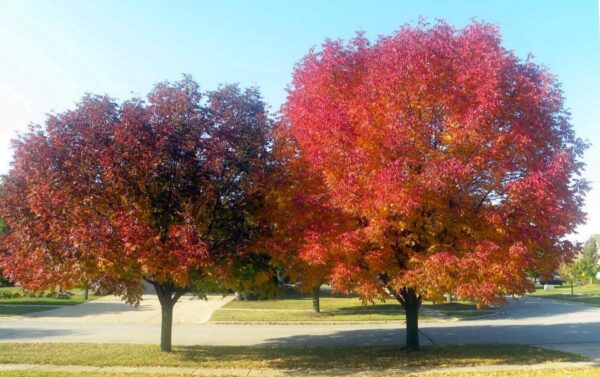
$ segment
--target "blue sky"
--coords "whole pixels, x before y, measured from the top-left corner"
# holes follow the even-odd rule
[[[350,38],[360,29],[370,38],[391,33],[404,23],[416,23],[421,15],[430,22],[441,18],[460,28],[474,18],[499,25],[507,48],[524,57],[531,52],[536,62],[546,65],[562,81],[567,107],[572,111],[572,122],[579,136],[595,144],[600,138],[600,26],[597,0],[440,1],[305,1],[168,1],[0,0],[0,174],[7,173],[12,155],[8,141],[31,122],[42,122],[46,113],[71,108],[85,92],[107,94],[120,99],[143,95],[158,81],[179,79],[182,73],[189,73],[206,89],[213,89],[220,83],[236,82],[258,86],[274,111],[285,100],[285,87],[289,83],[293,66],[312,46],[317,46],[326,38]],[[592,233],[600,233],[600,141],[586,153],[587,175],[594,187],[587,198],[588,224],[580,228],[576,239],[584,240]]]

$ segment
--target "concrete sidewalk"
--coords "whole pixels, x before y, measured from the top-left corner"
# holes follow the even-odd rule
[[[17,371],[48,372],[122,374],[124,373],[173,376],[178,375],[223,376],[254,376],[273,377],[313,375],[326,376],[330,375],[341,376],[362,376],[369,375],[386,376],[409,375],[414,376],[435,374],[442,376],[452,373],[471,373],[478,372],[483,373],[529,371],[541,371],[588,368],[597,367],[600,374],[600,368],[597,363],[589,362],[573,362],[569,363],[547,363],[527,365],[520,365],[502,364],[485,366],[432,368],[428,367],[411,367],[392,369],[371,369],[367,370],[355,369],[325,369],[321,370],[315,369],[253,369],[241,368],[237,369],[217,368],[169,367],[101,367],[70,365],[11,364],[0,364],[0,371]]]

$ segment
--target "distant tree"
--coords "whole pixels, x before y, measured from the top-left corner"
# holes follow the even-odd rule
[[[5,234],[8,232],[8,228],[6,224],[2,218],[0,218],[0,235]],[[5,178],[2,176],[0,176],[0,198],[2,197],[4,189],[4,184]]]
[[[138,303],[142,292],[141,279],[149,281],[155,288],[162,310],[161,349],[170,352],[173,306],[182,295],[192,290],[201,295],[206,282],[216,280],[233,283],[237,280],[235,267],[243,260],[251,261],[256,254],[250,247],[263,226],[256,220],[265,196],[264,178],[269,165],[271,121],[257,89],[240,90],[236,85],[224,86],[215,91],[203,93],[190,77],[178,82],[157,84],[145,101],[136,99],[120,104],[107,97],[86,96],[74,110],[50,117],[44,127],[33,128],[15,142],[15,162],[8,175],[4,194],[0,201],[0,216],[4,217],[12,230],[1,244],[0,265],[11,279],[28,289],[79,287],[82,281],[110,289],[131,303]],[[253,277],[260,273],[253,269]]]
[[[0,243],[2,242],[2,238],[8,233],[8,227],[2,218],[0,218]],[[10,282],[6,279],[2,273],[1,269],[0,271],[0,286],[4,286],[10,284]],[[4,177],[0,177],[0,198],[2,197],[4,182]]]
[[[403,26],[398,32],[372,43],[361,34],[348,43],[328,39],[319,50],[311,50],[296,67],[286,104],[282,107],[283,119],[310,169],[323,179],[329,204],[354,219],[357,229],[347,233],[336,249],[323,248],[334,260],[331,282],[338,290],[358,291],[365,301],[395,297],[406,310],[407,348],[419,349],[418,313],[423,298],[441,301],[445,292],[454,292],[460,299],[473,300],[480,305],[502,303],[507,294],[522,294],[534,288],[526,274],[537,268],[543,273],[552,272],[576,248],[563,238],[585,219],[581,208],[587,185],[580,175],[585,144],[574,135],[558,83],[546,70],[529,60],[523,61],[503,47],[496,27],[477,22],[458,30],[441,21],[435,25]]]
[[[587,242],[584,247],[580,258],[576,261],[574,265],[574,269],[578,277],[586,282],[591,284],[596,279],[596,275],[598,270],[598,258],[596,240],[592,236]]]
[[[277,129],[274,148],[276,166],[271,173],[270,185],[271,189],[267,197],[267,208],[266,215],[273,231],[264,242],[276,262],[287,276],[297,283],[297,288],[302,292],[311,293],[313,303],[312,307],[314,312],[320,312],[320,288],[329,278],[333,264],[331,252],[337,248],[342,235],[352,226],[351,219],[338,209],[331,206],[324,182],[320,172],[312,171],[306,161],[300,154],[286,127],[282,124]]]
[[[574,293],[574,284],[577,279],[577,274],[576,267],[574,263],[566,264],[566,263],[562,265],[561,266],[558,271],[559,271],[560,278],[566,282],[570,285],[571,294],[573,297]]]

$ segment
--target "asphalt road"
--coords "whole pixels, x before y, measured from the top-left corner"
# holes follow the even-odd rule
[[[488,319],[456,321],[421,322],[422,344],[473,344],[486,343],[529,344],[585,354],[600,362],[600,309],[584,305],[533,298],[524,298],[511,301],[502,309],[502,314]],[[206,323],[212,311],[227,302],[214,296],[209,302],[188,299],[176,305],[173,344],[237,345],[404,345],[404,324],[324,325],[220,325]],[[149,297],[141,307],[136,309],[108,299],[66,308],[55,309],[30,315],[0,319],[0,342],[90,342],[113,343],[157,343],[159,339],[158,305]]]

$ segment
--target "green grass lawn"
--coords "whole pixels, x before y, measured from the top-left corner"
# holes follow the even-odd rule
[[[600,375],[600,368],[594,367],[588,367],[585,368],[547,369],[541,370],[525,370],[513,371],[491,372],[472,372],[450,373],[419,373],[418,377],[563,377],[567,376],[572,377],[596,377]],[[22,371],[3,371],[1,376],[10,377],[107,377],[185,377],[198,376],[198,374],[191,375],[183,374],[153,374],[131,373],[92,373],[88,372],[82,373],[58,372]],[[397,376],[416,377],[414,373],[394,375],[392,376]],[[315,375],[311,374],[312,377],[331,377],[324,375]],[[335,374],[336,377],[341,374]],[[389,374],[385,377],[391,377]],[[369,375],[376,377],[377,375]]]
[[[285,298],[259,301],[231,301],[222,308],[214,312],[211,318],[212,322],[265,322],[269,323],[280,322],[343,322],[366,321],[399,321],[405,319],[404,310],[398,303],[391,299],[383,303],[363,305],[356,296],[336,296],[325,290],[321,295],[321,313],[312,313],[312,299],[310,295],[293,292],[288,292]],[[464,318],[494,313],[494,310],[477,310],[474,304],[466,303],[433,304],[425,301],[424,308],[431,309],[453,317]],[[429,318],[423,313],[420,318],[424,320]]]
[[[0,306],[0,317],[4,317],[8,316],[19,315],[37,312],[44,311],[52,308],[47,305],[36,306],[32,305],[13,305],[9,306]]]
[[[50,309],[52,307],[75,305],[85,302],[82,289],[76,289],[69,291],[74,294],[68,298],[42,297],[29,297],[21,288],[15,287],[0,287],[0,294],[5,293],[18,293],[21,297],[13,297],[9,298],[5,297],[0,297],[0,316],[9,316],[37,312]],[[99,297],[91,294],[88,297],[90,301]]]
[[[462,302],[458,302],[438,304],[434,304],[430,302],[424,302],[423,305],[424,308],[437,311],[451,317],[463,319],[476,317],[495,314],[497,310],[493,309],[477,309],[476,305],[471,303]]]
[[[542,287],[538,287],[535,292],[529,295],[533,297],[547,298],[559,300],[575,302],[597,306],[600,306],[600,284],[592,284],[580,286],[574,286],[574,295],[571,295],[571,288],[566,284],[562,286],[556,286],[554,290],[544,291]]]
[[[450,367],[505,364],[525,365],[550,362],[587,361],[584,357],[576,355],[524,345],[474,345],[426,346],[417,352],[404,350],[397,346],[329,347],[318,347],[216,346],[175,346],[172,353],[159,352],[159,346],[149,345],[106,344],[85,344],[1,343],[0,348],[0,363],[105,366],[151,366],[180,367],[278,369],[333,369],[337,368],[366,370],[411,367]]]

